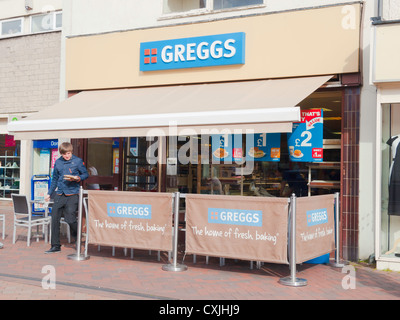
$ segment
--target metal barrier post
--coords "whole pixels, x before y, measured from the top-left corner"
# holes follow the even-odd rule
[[[335,237],[336,247],[335,260],[334,262],[330,262],[330,266],[340,268],[342,268],[348,263],[344,262],[340,262],[340,248],[339,221],[340,208],[339,207],[340,201],[339,192],[335,192],[335,230],[336,228]]]
[[[296,275],[296,197],[293,193],[290,200],[290,215],[291,219],[290,228],[290,245],[289,258],[290,272],[290,276],[279,279],[279,283],[284,285],[296,287],[305,286],[307,285],[307,279],[297,278]]]
[[[179,216],[179,207],[180,193],[176,191],[175,195],[174,212],[174,227],[173,248],[173,263],[171,264],[163,265],[162,269],[165,271],[176,271],[174,272],[182,271],[186,271],[188,266],[180,264],[177,263],[178,242],[178,238]]]
[[[81,252],[81,235],[82,219],[82,215],[83,195],[83,189],[84,188],[80,187],[79,197],[78,208],[78,226],[76,244],[76,250],[77,250],[76,254],[74,254],[68,255],[68,259],[79,261],[81,261],[89,259],[90,257],[86,255],[82,255]]]
[[[85,202],[85,198],[82,199],[86,214],[86,233],[85,244],[85,248],[84,255],[87,256],[88,256],[88,249],[89,231],[89,216],[88,203],[88,199],[87,197]],[[83,189],[83,194],[87,194],[88,197],[88,192],[84,190]]]

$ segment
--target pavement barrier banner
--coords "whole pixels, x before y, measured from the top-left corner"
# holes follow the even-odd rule
[[[172,212],[173,194],[167,193],[155,193],[104,191],[89,190],[88,195],[89,217],[88,223],[89,233],[89,243],[112,246],[131,248],[167,251],[172,251]]]
[[[334,210],[335,194],[326,195],[307,197],[300,197],[296,199],[296,262],[300,263],[320,256],[329,253],[335,249],[335,225]]]
[[[288,263],[287,256],[288,205],[288,198],[267,198],[240,196],[229,196],[186,194],[186,253],[231,258],[254,261],[261,261],[279,263]]]

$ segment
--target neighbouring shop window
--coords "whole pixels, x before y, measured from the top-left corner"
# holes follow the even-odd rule
[[[382,175],[381,198],[381,235],[380,233],[381,252],[384,256],[391,257],[400,257],[400,104],[386,104],[382,106],[382,140],[381,144],[382,160],[381,177]]]
[[[20,179],[20,142],[15,140],[13,136],[9,135],[0,135],[0,198],[11,198],[11,193],[19,193]]]

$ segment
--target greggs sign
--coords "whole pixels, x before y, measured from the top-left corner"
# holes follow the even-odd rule
[[[228,65],[245,64],[245,32],[234,33],[197,37],[140,43],[140,71],[150,71],[188,68],[207,67]]]

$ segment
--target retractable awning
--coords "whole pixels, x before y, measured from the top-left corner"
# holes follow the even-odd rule
[[[8,123],[8,131],[19,140],[62,138],[83,138],[129,136],[187,135],[194,131],[200,134],[212,130],[229,130],[233,133],[237,130],[253,130],[258,133],[269,132],[291,132],[293,123],[300,121],[300,108],[295,106],[331,78],[331,76],[311,77],[204,84],[138,88],[85,91],[21,120]]]

